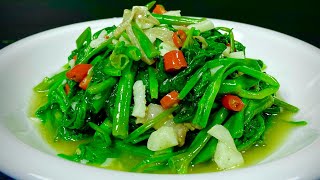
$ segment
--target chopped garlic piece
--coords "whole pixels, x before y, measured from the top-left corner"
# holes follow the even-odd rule
[[[185,143],[185,141],[186,135],[189,130],[190,129],[183,124],[181,123],[176,123],[172,120],[174,119],[170,119],[166,121],[163,125],[163,126],[172,127],[173,127],[175,132],[177,136],[178,142],[178,146],[180,147],[184,145]]]
[[[228,57],[231,51],[231,50],[230,46],[225,47],[227,48],[221,53],[225,56]]]
[[[82,164],[87,164],[89,161],[85,159],[81,159],[80,162]]]
[[[90,46],[91,48],[95,48],[99,47],[102,43],[106,41],[106,39],[104,38],[98,38],[96,39],[95,39],[90,42]]]
[[[133,109],[132,116],[143,118],[145,117],[146,105],[146,91],[145,86],[142,81],[143,80],[139,80],[134,83],[133,88],[134,105]]]
[[[162,112],[164,111],[164,110],[161,105],[150,103],[147,108],[146,111],[146,116],[143,118],[141,118],[137,117],[136,124],[142,123],[143,124],[147,121],[152,119],[158,115]]]
[[[181,16],[181,10],[170,10],[172,11],[168,11],[162,14],[165,14],[163,15],[177,16]]]
[[[172,25],[173,28],[177,30],[182,30],[186,31],[189,30],[188,27],[179,25]]]
[[[177,146],[178,144],[178,140],[177,136],[173,127],[163,126],[162,127],[152,133],[149,138],[147,144],[147,148],[152,151],[157,151],[166,149],[170,147]]]
[[[178,140],[178,146],[181,147],[185,144],[186,135],[189,129],[185,126],[182,124],[175,124],[174,129],[176,133]]]
[[[116,158],[108,158],[104,161],[106,162],[104,162],[99,166],[104,167],[106,167],[111,166],[114,162],[118,162],[116,160]]]
[[[101,38],[106,39],[107,34],[108,35],[106,30],[102,30],[98,36],[97,38]]]
[[[230,133],[224,126],[220,125],[216,125],[207,132],[211,135],[217,139],[218,139],[218,143],[216,149],[213,159],[217,164],[220,169],[229,169],[240,165],[244,163],[244,160],[241,153],[238,151],[236,147],[233,139]]]
[[[71,69],[75,66],[75,59],[72,59],[68,62]]]
[[[193,26],[196,29],[200,30],[200,32],[208,31],[209,30],[214,29],[214,25],[212,21],[210,20],[206,20],[202,21],[198,23],[189,25],[188,27],[190,30]]]
[[[90,47],[95,48],[99,47],[99,46],[108,39],[104,38],[107,36],[107,31],[103,30],[102,30],[96,39],[93,39],[90,43]]]
[[[231,52],[228,56],[228,57],[233,58],[241,59],[245,59],[245,55],[244,51],[238,51],[236,52]]]

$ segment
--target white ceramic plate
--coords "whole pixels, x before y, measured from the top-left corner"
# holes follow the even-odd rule
[[[320,84],[320,49],[299,40],[277,32],[250,25],[220,20],[212,20],[216,26],[223,26],[234,28],[235,37],[247,47],[247,57],[260,58],[268,65],[267,71],[278,79],[281,85],[280,94],[285,100],[302,108],[295,118],[308,120],[309,125],[302,128],[297,129],[277,151],[261,163],[251,167],[215,173],[211,173],[187,175],[157,175],[130,173],[95,168],[71,162],[57,157],[52,149],[42,140],[27,116],[27,111],[30,101],[33,86],[40,82],[45,76],[51,75],[67,62],[68,55],[75,47],[75,40],[84,29],[89,26],[95,31],[107,26],[119,24],[121,18],[113,18],[76,24],[58,28],[34,35],[19,41],[5,48],[0,51],[0,84],[1,88],[0,103],[0,170],[15,178],[22,179],[140,179],[196,179],[200,178],[207,179],[225,178],[234,179],[313,179],[320,178],[319,164],[320,160],[319,150],[320,146],[320,122],[319,118],[320,106],[320,98],[319,94]]]

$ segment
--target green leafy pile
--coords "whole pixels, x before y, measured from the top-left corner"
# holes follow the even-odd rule
[[[265,65],[261,60],[245,58],[232,58],[224,55],[225,50],[230,48],[230,52],[245,52],[245,46],[235,40],[231,29],[223,27],[216,27],[202,32],[194,26],[184,30],[187,37],[181,49],[188,66],[174,72],[167,72],[164,66],[164,56],[160,54],[162,40],[157,38],[154,42],[150,41],[141,25],[133,19],[126,28],[122,25],[107,27],[93,34],[88,27],[76,40],[77,48],[69,55],[68,62],[60,73],[45,79],[33,89],[37,92],[47,93],[48,101],[36,111],[36,116],[41,119],[43,123],[50,123],[55,130],[55,141],[76,141],[90,138],[89,142],[79,146],[76,152],[71,155],[58,155],[74,161],[97,165],[104,163],[109,159],[118,159],[129,150],[131,155],[139,157],[142,161],[131,167],[131,171],[140,172],[156,172],[169,168],[172,173],[188,173],[188,168],[192,165],[210,161],[215,152],[218,140],[206,132],[216,124],[220,124],[228,129],[239,151],[246,150],[262,140],[268,121],[285,109],[297,113],[297,108],[277,98],[276,94],[280,86],[276,79],[264,72]],[[159,104],[162,97],[173,91],[179,92],[177,105],[165,109],[158,115],[142,124],[136,124],[136,118],[131,115],[134,107],[133,94],[133,84],[139,80],[143,81],[146,91],[146,104]],[[155,125],[165,124],[169,117],[173,117],[174,125],[180,125],[187,129],[184,144],[153,152],[146,147],[149,136],[155,131]],[[206,21],[202,18],[195,18],[149,13],[160,23],[152,26],[164,28],[170,31],[177,32],[179,28]],[[85,88],[79,87],[79,83],[66,75],[75,67],[81,64],[87,64],[91,67],[85,78],[89,82]],[[232,111],[223,106],[221,102],[222,97],[227,94],[232,94],[241,98],[244,108],[239,111]],[[91,45],[100,38],[103,31],[107,36],[105,41],[95,46]],[[147,5],[150,10],[152,3]],[[137,40],[133,42],[132,35]]]

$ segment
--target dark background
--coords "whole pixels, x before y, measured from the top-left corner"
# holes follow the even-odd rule
[[[164,5],[169,10],[182,10],[182,15],[207,17],[235,21],[260,26],[287,34],[300,39],[320,48],[320,30],[319,26],[320,20],[320,9],[316,0],[257,0],[253,1],[245,0],[239,0],[235,1],[231,0],[196,0],[192,1],[180,0],[158,0],[157,2]],[[124,8],[129,8],[135,5],[144,5],[150,1],[142,0],[43,0],[0,0],[0,48],[25,37],[46,30],[57,27],[74,23],[99,19],[114,17],[121,17]],[[5,179],[7,178],[0,173],[0,179]]]
[[[182,10],[182,15],[208,17],[221,19],[241,22],[255,25],[278,31],[293,36],[320,48],[320,30],[319,26],[320,20],[320,11],[316,0],[301,0],[297,1],[279,0],[257,0],[253,1],[243,0],[196,0],[192,1],[180,0],[158,0],[157,2],[164,5],[169,10],[174,10],[178,9]],[[121,16],[124,8],[129,8],[134,5],[144,5],[150,0],[49,0],[0,0],[0,21],[1,25],[0,32],[0,37],[1,47],[30,35],[53,28],[69,24],[86,21]]]

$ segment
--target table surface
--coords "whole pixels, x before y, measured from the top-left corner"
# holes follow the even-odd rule
[[[169,10],[181,10],[183,15],[205,17],[241,22],[267,28],[284,33],[302,40],[320,48],[320,32],[319,23],[320,15],[316,0],[293,1],[287,0],[280,1],[276,0],[261,1],[247,0],[236,1],[230,0],[226,1],[220,0],[198,0],[194,1],[178,0],[172,1],[158,0],[157,2],[164,5]],[[144,5],[151,1],[141,0],[70,0],[66,1],[60,0],[1,0],[0,7],[0,21],[1,25],[0,32],[0,49],[20,39],[39,32],[61,26],[86,21],[122,16],[123,9],[132,7],[134,5]],[[0,179],[9,179],[9,178],[0,172]]]
[[[13,179],[4,174],[0,172],[0,180],[13,180]]]
[[[200,0],[194,1],[178,0],[172,1],[158,0],[157,2],[164,5],[169,10],[181,9],[183,15],[207,17],[235,21],[259,26],[281,32],[300,39],[320,48],[320,29],[319,24],[320,14],[318,10],[316,0],[293,1],[287,0],[280,1],[276,0],[261,1],[247,0],[236,1],[230,0],[226,1],[210,0]],[[0,33],[0,42],[2,47],[13,42],[33,34],[46,30],[57,27],[74,23],[99,19],[122,16],[123,9],[132,7],[134,5],[144,5],[151,0],[70,0],[66,1],[60,0],[1,0],[0,13],[0,20],[1,24]]]

